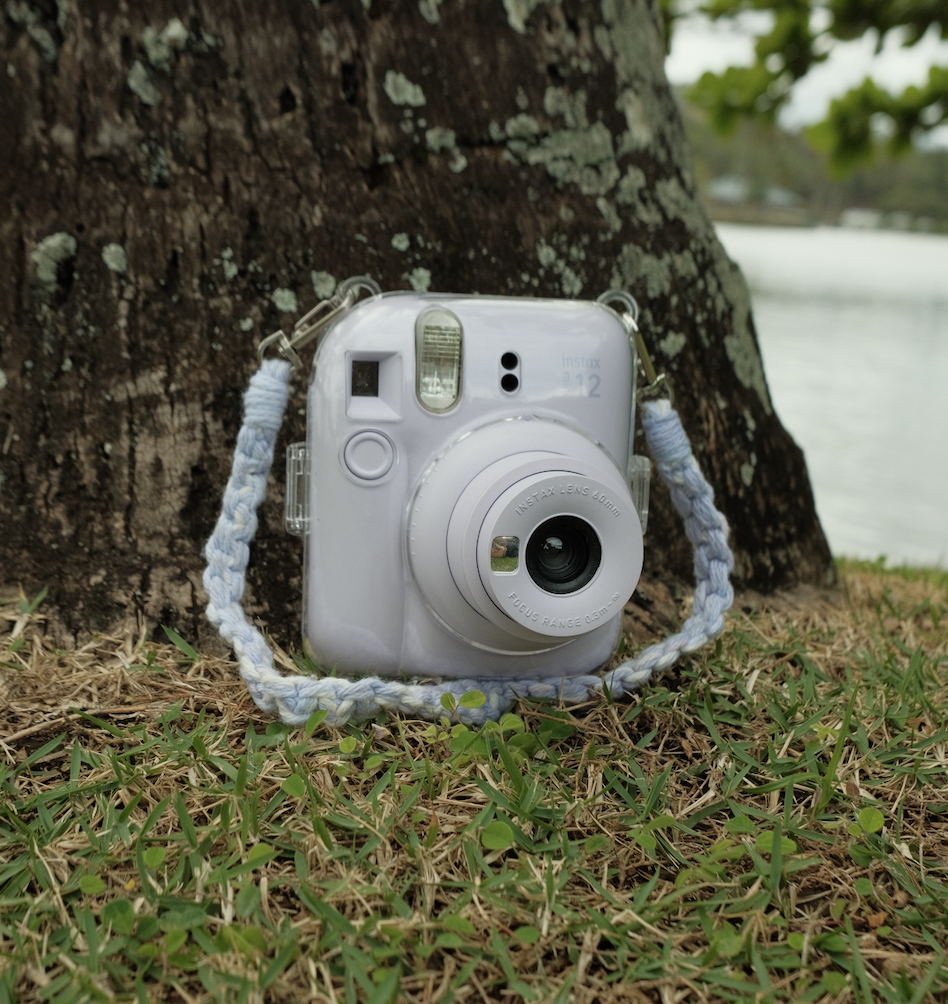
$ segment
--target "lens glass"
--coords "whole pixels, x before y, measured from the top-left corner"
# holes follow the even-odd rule
[[[576,516],[564,515],[547,520],[535,530],[527,544],[525,556],[527,570],[533,580],[541,589],[554,594],[566,594],[576,592],[592,579],[600,565],[602,554],[598,536],[588,523]]]

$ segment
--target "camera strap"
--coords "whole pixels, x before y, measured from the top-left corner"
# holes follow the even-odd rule
[[[435,720],[446,713],[440,698],[448,692],[458,701],[467,691],[480,690],[486,698],[477,708],[456,707],[458,719],[472,725],[498,719],[518,697],[581,703],[603,694],[616,699],[641,687],[656,672],[672,666],[682,654],[696,651],[724,631],[724,614],[734,599],[729,577],[733,564],[725,519],[713,503],[713,492],[697,463],[680,420],[668,397],[639,400],[641,422],[652,459],[667,487],[694,550],[695,589],[692,612],[679,631],[605,673],[556,678],[468,679],[446,678],[439,682],[411,683],[376,676],[353,679],[331,676],[285,675],[276,669],[272,652],[261,631],[248,620],[241,605],[251,542],[257,530],[257,510],[265,496],[276,440],[287,402],[292,364],[284,359],[264,359],[243,398],[243,421],[237,439],[231,474],[224,493],[221,515],[204,551],[208,563],[202,580],[209,597],[207,617],[238,655],[240,673],[258,707],[279,715],[286,723],[303,724],[317,710],[326,710],[325,723],[335,726],[376,717],[381,711]]]

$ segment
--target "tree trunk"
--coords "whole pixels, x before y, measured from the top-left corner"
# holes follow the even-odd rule
[[[761,590],[833,576],[831,560],[815,511],[802,455],[780,424],[768,395],[743,278],[723,251],[696,194],[678,110],[663,73],[663,28],[657,0],[311,0],[127,3],[122,0],[28,0],[7,4],[0,28],[0,181],[4,207],[0,231],[0,582],[33,594],[45,584],[58,634],[74,638],[139,620],[197,637],[204,633],[201,549],[215,522],[258,340],[311,306],[345,276],[369,272],[383,287],[593,299],[608,287],[628,288],[641,302],[644,336],[675,382],[678,407],[732,530],[736,584]],[[280,446],[276,473],[251,556],[248,605],[286,645],[299,637],[301,544],[283,532]],[[664,490],[654,488],[645,573],[668,582],[690,579],[690,551]],[[304,439],[304,378],[297,379],[281,442]]]

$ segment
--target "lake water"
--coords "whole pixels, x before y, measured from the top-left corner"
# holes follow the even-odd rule
[[[768,382],[777,412],[806,455],[819,514],[834,554],[870,558],[886,555],[890,564],[905,562],[948,567],[948,236],[825,228],[780,228],[717,224],[717,231],[729,255],[740,265],[752,290],[754,314]]]

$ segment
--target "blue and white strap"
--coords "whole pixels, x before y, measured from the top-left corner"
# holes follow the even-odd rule
[[[448,691],[458,699],[468,690],[480,690],[487,699],[479,708],[458,708],[459,718],[471,725],[498,718],[519,698],[544,698],[581,704],[606,690],[616,699],[641,687],[655,671],[670,667],[682,653],[694,652],[723,631],[724,614],[734,600],[729,574],[733,566],[726,521],[713,504],[713,491],[700,471],[677,413],[666,398],[641,403],[642,423],[652,458],[667,486],[693,547],[696,584],[692,613],[679,631],[601,676],[593,674],[556,679],[531,677],[506,680],[446,679],[438,683],[414,684],[376,677],[354,679],[281,674],[274,666],[273,654],[260,631],[248,621],[241,606],[250,545],[257,528],[257,510],[264,498],[276,440],[288,398],[290,362],[267,358],[253,377],[244,398],[243,424],[238,436],[231,475],[225,491],[221,515],[205,550],[208,564],[203,579],[209,598],[207,617],[238,655],[241,674],[255,702],[264,711],[276,713],[287,723],[302,724],[317,710],[327,710],[326,723],[333,726],[373,718],[383,711],[434,720],[445,713],[440,697]]]

